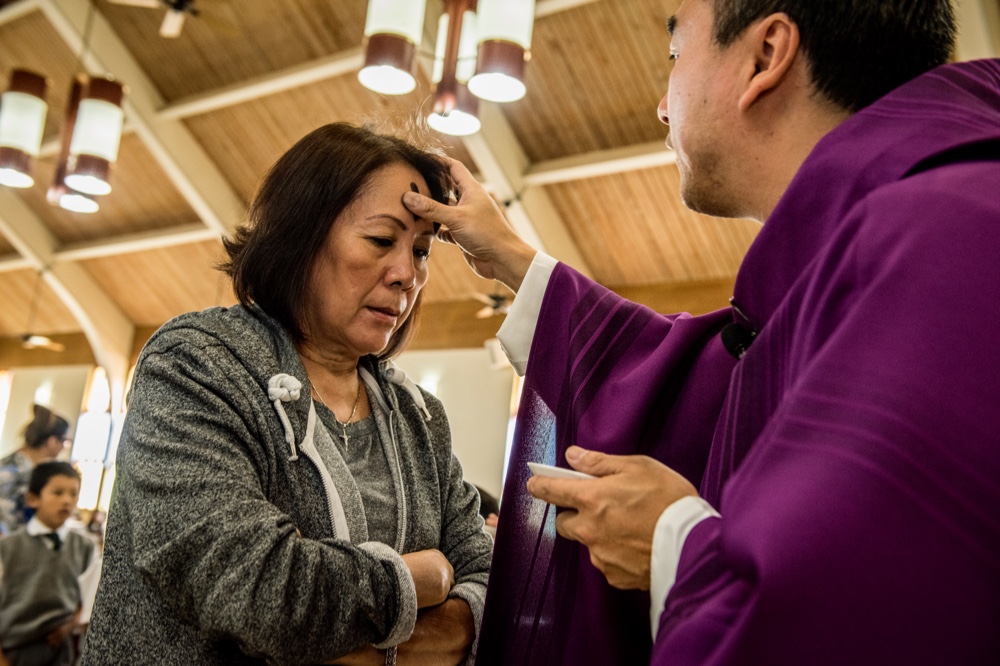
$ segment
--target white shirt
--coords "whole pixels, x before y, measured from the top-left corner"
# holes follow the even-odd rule
[[[681,553],[685,540],[695,526],[705,519],[720,516],[705,500],[697,497],[685,497],[668,506],[658,519],[654,533],[651,558],[651,596],[650,619],[653,638],[655,639],[664,603],[675,581]],[[545,292],[553,270],[559,262],[539,251],[533,259],[509,312],[497,335],[505,353],[518,374],[524,376],[531,345]]]

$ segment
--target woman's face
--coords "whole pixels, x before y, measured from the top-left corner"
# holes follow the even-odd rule
[[[421,290],[428,280],[428,258],[434,239],[434,229],[431,221],[414,217],[402,203],[402,196],[415,184],[422,195],[430,196],[429,189],[418,171],[406,164],[391,164],[374,173],[366,190],[340,214],[333,224],[313,267],[306,300],[305,329],[310,345],[330,354],[356,359],[367,354],[377,353],[386,347],[392,335],[407,319]]]
[[[67,438],[54,435],[47,438],[47,439],[43,446],[43,450],[48,458],[57,458],[66,446],[67,446],[72,442]]]

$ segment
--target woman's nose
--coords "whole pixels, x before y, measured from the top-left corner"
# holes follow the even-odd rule
[[[661,100],[657,108],[657,115],[660,121],[665,124],[669,126],[669,117],[668,108],[667,95],[664,95]]]
[[[416,272],[415,261],[410,251],[406,253],[399,253],[399,256],[395,257],[388,269],[387,278],[391,285],[398,285],[404,290],[410,290],[416,285]]]

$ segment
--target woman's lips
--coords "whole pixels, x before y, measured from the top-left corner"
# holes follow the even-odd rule
[[[370,306],[368,308],[375,316],[388,322],[394,322],[401,315],[401,310],[397,310],[392,308],[382,308]]]

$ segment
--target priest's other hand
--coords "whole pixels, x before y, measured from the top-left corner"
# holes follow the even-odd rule
[[[527,484],[528,491],[535,497],[565,509],[556,518],[557,531],[563,537],[580,542],[589,548],[591,561],[604,575],[610,584],[621,589],[648,589],[650,585],[650,562],[654,530],[659,517],[667,506],[686,496],[698,496],[695,487],[677,472],[647,456],[614,456],[570,446],[565,457],[574,469],[599,477],[593,480],[532,477]]]
[[[516,293],[537,251],[520,238],[508,222],[494,200],[482,187],[463,164],[456,160],[445,158],[456,186],[458,198],[457,205],[447,206],[415,192],[406,192],[403,197],[403,203],[414,215],[441,223],[445,228],[439,235],[442,240],[456,245],[463,251],[466,260],[477,274],[487,279],[498,279]]]

